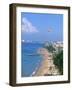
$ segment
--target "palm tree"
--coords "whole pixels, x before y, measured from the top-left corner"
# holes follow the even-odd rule
[[[52,45],[51,43],[50,45],[45,47],[47,49],[48,49],[49,52],[51,52],[55,51],[55,49]]]

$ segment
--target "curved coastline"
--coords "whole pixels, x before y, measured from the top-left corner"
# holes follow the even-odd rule
[[[43,59],[40,63],[40,65],[37,69],[37,70],[34,71],[35,73],[34,77],[35,76],[46,76],[55,75],[59,75],[59,71],[58,70],[53,63],[52,54],[53,53],[47,52],[49,51],[45,48],[39,48],[38,51],[38,53],[42,55]]]

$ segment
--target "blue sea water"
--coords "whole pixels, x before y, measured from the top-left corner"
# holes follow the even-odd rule
[[[22,54],[21,59],[21,76],[23,77],[27,77],[32,76],[32,73],[38,69],[42,60],[43,60],[41,55],[37,53],[39,48],[42,48],[43,46],[43,44],[37,43],[28,43],[22,42],[21,45],[21,56]]]

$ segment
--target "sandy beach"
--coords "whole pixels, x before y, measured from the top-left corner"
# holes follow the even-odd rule
[[[59,75],[59,71],[58,70],[53,63],[53,61],[52,57],[53,59],[52,55],[53,57],[52,53],[48,52],[48,50],[44,48],[40,48],[38,51],[38,53],[40,53],[43,57],[43,61],[42,61],[40,66],[35,75],[36,76],[46,76],[55,75]]]

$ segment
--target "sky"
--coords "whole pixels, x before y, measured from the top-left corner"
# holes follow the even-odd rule
[[[43,41],[41,42],[48,41],[63,41],[63,15],[61,14],[52,14],[48,13],[50,14],[46,13],[48,14],[40,13],[42,14],[38,13],[33,13],[21,12],[21,39],[27,41],[27,40],[32,41]]]

